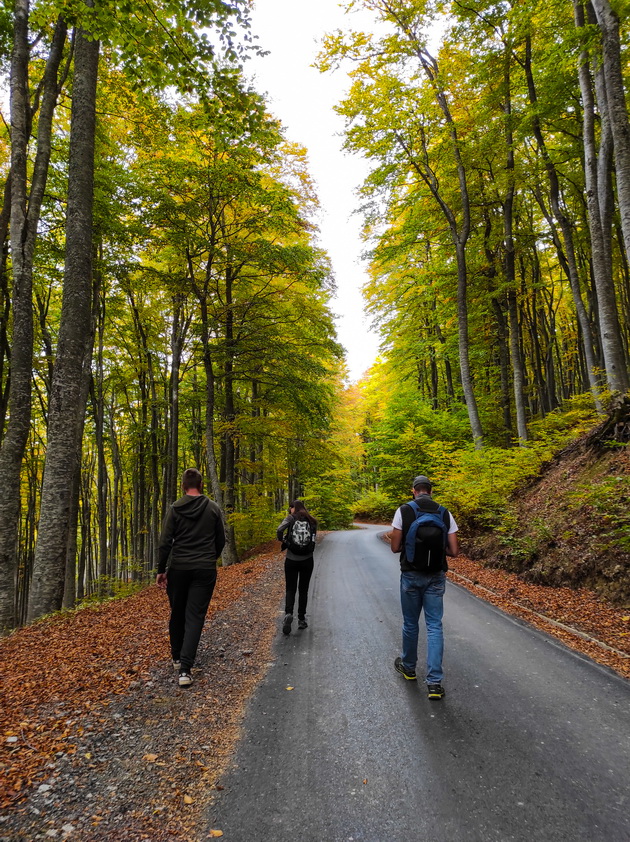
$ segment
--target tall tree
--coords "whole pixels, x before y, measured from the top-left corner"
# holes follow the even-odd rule
[[[609,234],[606,210],[608,194],[607,183],[610,166],[599,167],[599,153],[596,134],[596,112],[590,68],[591,55],[585,44],[580,54],[578,73],[582,97],[586,192],[594,281],[596,287],[601,340],[608,384],[611,391],[626,391],[630,385],[621,336],[614,286],[611,272]],[[584,11],[581,0],[574,0],[576,26],[583,31],[585,24]],[[601,140],[605,145],[605,133]],[[609,156],[605,156],[605,160],[610,160]]]
[[[13,625],[19,508],[21,467],[31,422],[31,388],[33,345],[33,318],[32,285],[33,261],[41,208],[45,190],[51,151],[51,131],[53,115],[59,92],[59,73],[66,36],[66,26],[60,18],[55,26],[41,87],[41,104],[38,122],[37,150],[32,175],[28,174],[28,154],[33,111],[29,93],[29,0],[16,0],[14,15],[14,35],[11,65],[11,157],[10,182],[11,254],[13,289],[12,314],[13,318],[9,396],[9,419],[0,450],[0,577],[7,587],[0,588],[0,633]]]
[[[100,43],[81,28],[76,33],[72,100],[66,228],[66,255],[60,328],[49,409],[47,454],[44,474],[40,516],[27,619],[32,620],[61,607],[70,527],[71,491],[79,457],[87,391],[83,386],[87,372],[86,361],[92,353],[92,287],[94,171],[97,84]]]
[[[600,103],[602,111],[606,112],[609,120],[614,144],[615,169],[620,217],[627,259],[630,260],[630,126],[626,101],[626,93],[623,76],[619,17],[608,0],[591,0],[592,4],[602,36],[603,66],[603,83],[605,87],[605,101]],[[627,381],[624,388],[630,385]]]
[[[353,74],[357,80],[354,88],[360,88],[359,80],[384,81],[388,76],[399,82],[399,91],[411,79],[419,85],[420,79],[409,71],[409,60],[413,58],[426,82],[426,88],[440,113],[436,125],[440,124],[445,137],[440,145],[447,150],[456,186],[451,203],[446,199],[441,182],[429,159],[427,138],[421,115],[417,115],[411,137],[400,130],[389,103],[382,101],[375,108],[382,120],[366,119],[362,109],[368,104],[358,96],[359,106],[354,108],[350,98],[345,104],[347,117],[351,120],[361,116],[364,122],[363,138],[372,131],[373,139],[367,142],[382,153],[381,136],[385,130],[381,112],[387,110],[390,123],[389,132],[404,154],[408,168],[415,172],[428,189],[444,217],[449,229],[455,254],[457,271],[457,310],[459,345],[460,377],[475,447],[483,445],[483,430],[477,405],[470,360],[467,245],[471,230],[470,193],[459,127],[451,106],[447,74],[443,73],[437,60],[426,47],[426,28],[429,12],[422,3],[399,0],[363,0],[362,4],[375,12],[385,22],[395,28],[395,36],[383,38],[379,49],[374,50],[372,42],[360,36],[340,41],[329,41],[327,62],[350,53],[359,65]],[[353,146],[351,128],[349,146]],[[361,88],[364,95],[366,85]]]

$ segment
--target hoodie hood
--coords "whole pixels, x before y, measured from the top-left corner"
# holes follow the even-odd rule
[[[188,519],[197,520],[205,510],[209,503],[209,498],[204,495],[185,495],[176,501],[173,505],[179,515]]]

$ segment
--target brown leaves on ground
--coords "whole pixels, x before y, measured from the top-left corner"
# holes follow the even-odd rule
[[[158,663],[170,667],[168,636],[168,603],[164,592],[153,586],[129,597],[43,620],[0,641],[0,658],[3,674],[0,686],[0,807],[7,807],[20,801],[34,785],[46,780],[56,757],[74,755],[82,739],[87,719],[93,729],[107,720],[109,706],[125,694],[144,691]],[[267,553],[247,562],[219,570],[218,581],[208,614],[207,627],[227,609],[235,605],[265,577],[275,584],[269,614],[276,614],[281,591],[281,572],[278,553]],[[214,690],[222,695],[223,703],[237,708],[238,695],[233,692],[234,681],[227,675],[225,692],[215,683]],[[141,753],[138,758],[146,765],[158,766],[156,753]],[[239,638],[247,637],[248,619],[240,624]],[[91,752],[85,752],[75,762],[92,762]],[[250,653],[255,648],[248,643]]]
[[[527,583],[516,575],[497,568],[486,568],[479,563],[461,556],[449,561],[451,579],[482,598],[509,613],[518,616],[549,634],[561,640],[568,646],[613,669],[626,678],[630,678],[630,619],[628,611],[614,606],[587,589],[573,589],[565,587],[552,587]],[[557,622],[576,631],[558,627]],[[585,639],[580,632],[593,640]]]

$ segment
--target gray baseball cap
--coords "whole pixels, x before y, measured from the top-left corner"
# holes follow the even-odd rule
[[[421,475],[416,477],[413,481],[413,489],[421,485],[427,485],[431,490],[433,483],[425,476]]]

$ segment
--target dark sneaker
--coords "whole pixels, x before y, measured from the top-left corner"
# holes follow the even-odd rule
[[[180,687],[185,687],[189,686],[194,682],[190,673],[187,669],[180,669],[178,678],[178,682]]]
[[[410,669],[404,666],[401,657],[396,657],[394,664],[396,671],[400,673],[405,679],[410,680],[416,680],[417,678],[416,673],[414,669]]]
[[[427,686],[428,692],[428,698],[433,700],[437,700],[442,699],[445,694],[445,691],[441,684],[430,684]]]
[[[298,618],[298,629],[302,630],[307,628],[308,624],[304,616],[303,618]]]
[[[284,618],[282,629],[283,634],[288,635],[290,634],[293,620],[293,615],[288,613],[287,613]]]

